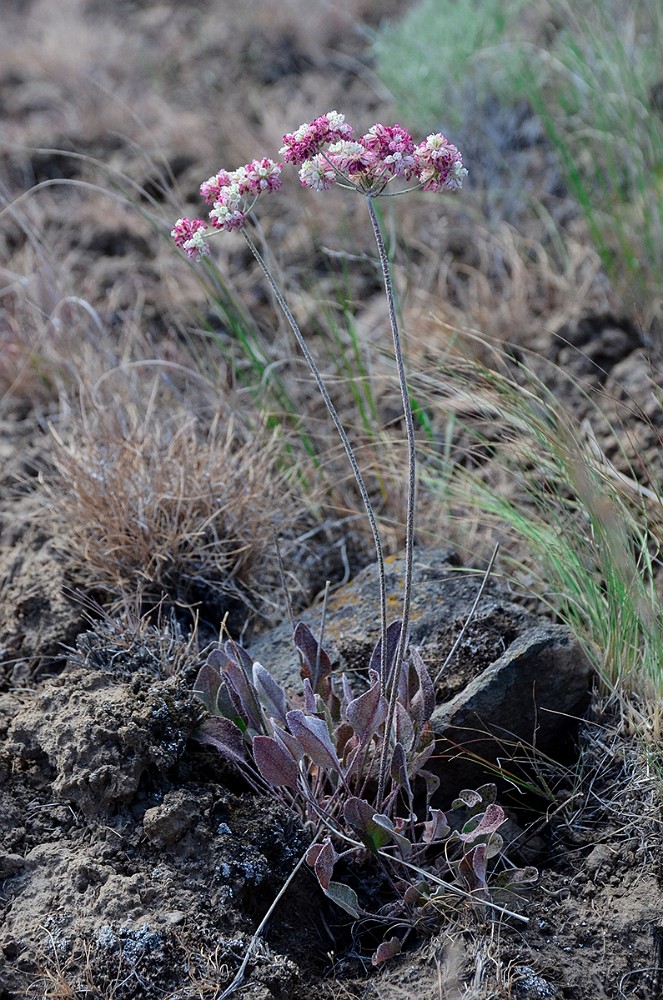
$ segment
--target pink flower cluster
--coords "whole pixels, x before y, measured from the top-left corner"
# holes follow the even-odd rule
[[[308,123],[302,124],[294,133],[286,134],[283,138],[284,144],[280,151],[284,161],[299,165],[311,158],[325,145],[341,140],[351,139],[354,133],[352,127],[345,122],[345,116],[335,111],[331,111]]]
[[[416,146],[410,134],[398,124],[388,126],[376,122],[363,136],[354,139],[354,130],[338,111],[330,111],[284,136],[280,153],[284,161],[300,167],[299,173],[302,185],[316,190],[328,190],[337,182],[374,196],[381,194],[390,182],[397,178],[425,191],[441,192],[460,188],[467,173],[459,150],[441,133],[432,134]],[[171,233],[176,245],[185,251],[190,258],[198,260],[208,252],[207,238],[215,231],[229,231],[243,227],[256,198],[262,194],[277,191],[281,186],[281,164],[267,158],[257,159],[231,172],[221,170],[201,185],[200,194],[209,206],[209,226],[201,219],[180,218]]]
[[[332,111],[300,126],[295,132],[284,136],[284,145],[280,151],[284,160],[300,166],[300,178],[303,185],[318,190],[327,190],[339,180],[368,193],[380,194],[393,178],[414,181],[425,190],[436,191],[452,190],[460,187],[466,173],[459,150],[440,133],[431,135],[416,147],[411,135],[398,124],[390,126],[377,123],[365,134],[355,140],[353,130],[338,112]]]
[[[191,259],[199,260],[208,253],[208,246],[205,240],[215,230],[229,231],[240,228],[245,224],[248,213],[259,195],[278,190],[281,186],[281,164],[267,158],[253,160],[232,172],[221,170],[201,185],[200,192],[207,204],[212,206],[209,215],[211,229],[199,218],[192,220],[182,217],[175,225],[171,234],[177,246],[184,250]]]

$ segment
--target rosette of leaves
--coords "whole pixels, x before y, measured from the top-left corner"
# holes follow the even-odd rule
[[[345,674],[333,679],[331,660],[306,624],[299,622],[294,631],[294,644],[299,656],[302,691],[290,696],[267,669],[231,639],[212,651],[197,677],[194,689],[210,713],[197,732],[199,741],[213,746],[243,775],[253,790],[275,796],[287,805],[311,831],[313,841],[306,858],[325,894],[354,918],[369,917],[405,927],[414,925],[439,891],[450,879],[482,903],[488,899],[487,864],[503,847],[497,831],[506,818],[495,800],[494,785],[463,793],[453,806],[469,813],[466,823],[453,830],[444,813],[430,804],[440,780],[426,766],[436,745],[430,720],[436,703],[430,675],[417,649],[410,645],[396,678],[393,670],[401,629],[400,620],[389,625],[384,671],[381,642],[374,649],[367,668],[367,682],[360,694],[354,692]],[[333,878],[339,863],[369,855],[390,872],[387,882],[394,896],[376,912],[367,912],[351,885]],[[400,939],[394,936],[381,944],[372,958],[376,965],[400,951]],[[509,875],[511,883],[529,880],[532,872],[514,869]],[[387,777],[379,780],[386,761]]]

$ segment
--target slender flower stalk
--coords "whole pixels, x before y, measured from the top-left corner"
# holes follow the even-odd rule
[[[366,486],[349,439],[332,401],[325,383],[303,335],[265,260],[246,230],[242,228],[242,235],[270,286],[271,290],[287,321],[308,364],[322,398],[339,435],[350,464],[365,507],[374,541],[378,571],[382,647],[381,656],[381,667],[384,674],[386,670],[387,630],[386,589],[383,549],[375,515]]]
[[[398,682],[408,640],[412,587],[414,538],[416,498],[416,441],[406,373],[398,324],[390,268],[383,236],[373,201],[373,195],[368,193],[366,199],[382,270],[399,381],[408,448],[405,565],[402,606],[402,625],[395,656],[389,677],[382,678],[389,704],[386,726],[387,733],[392,731],[397,700]],[[388,766],[389,741],[384,740],[379,769],[377,803],[382,801]]]

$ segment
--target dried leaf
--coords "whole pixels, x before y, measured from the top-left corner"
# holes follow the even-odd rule
[[[269,715],[285,725],[286,697],[284,689],[279,685],[266,668],[258,662],[254,662],[252,669],[253,683],[260,699],[265,706]]]
[[[286,719],[291,733],[300,743],[306,755],[316,764],[324,768],[340,771],[340,766],[325,720],[312,716],[308,716],[298,709],[287,712]]]
[[[288,786],[296,790],[298,786],[299,770],[297,763],[276,739],[268,736],[256,735],[252,743],[252,750],[254,761],[262,777],[270,784],[274,786]]]
[[[392,958],[401,952],[401,942],[396,936],[390,939],[382,942],[378,947],[371,959],[372,965],[376,966]]]

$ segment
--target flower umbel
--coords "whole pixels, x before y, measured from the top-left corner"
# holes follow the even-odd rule
[[[190,259],[199,260],[210,251],[206,240],[217,231],[229,231],[242,228],[257,199],[261,194],[276,191],[281,187],[281,164],[267,158],[255,159],[231,172],[222,169],[203,183],[200,188],[201,197],[212,207],[209,213],[210,227],[201,219],[190,220],[185,217],[178,220],[171,234],[177,246],[184,249]]]
[[[204,233],[207,228],[203,220],[199,218],[190,221],[187,217],[182,217],[176,222],[171,234],[177,246],[184,250],[189,258],[198,260],[210,251],[204,240]]]

